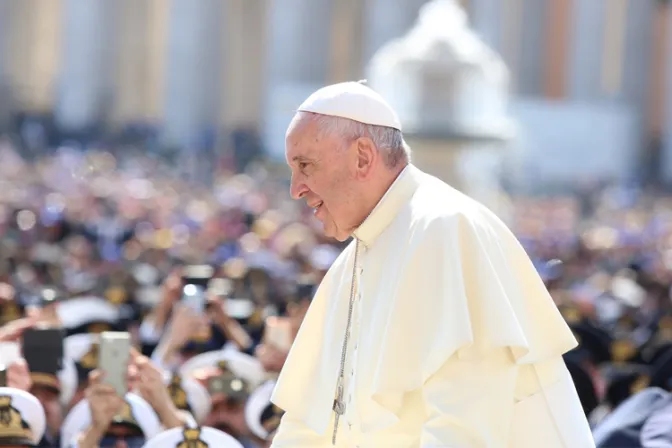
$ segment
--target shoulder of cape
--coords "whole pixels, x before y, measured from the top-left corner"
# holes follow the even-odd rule
[[[470,198],[457,196],[456,202],[444,201],[431,207],[423,205],[413,211],[414,218],[410,222],[408,241],[411,246],[439,249],[456,250],[473,250],[483,244],[487,245],[495,240],[509,247],[517,240],[513,233],[500,218],[486,207]],[[477,245],[473,245],[477,241],[481,242]]]

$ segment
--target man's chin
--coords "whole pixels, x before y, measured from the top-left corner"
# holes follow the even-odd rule
[[[340,242],[343,242],[347,240],[351,237],[350,233],[344,232],[339,229],[335,228],[332,226],[324,226],[324,234],[326,237],[334,239]]]
[[[339,234],[331,237],[335,239],[339,242],[344,242],[348,240],[351,236],[350,234]]]

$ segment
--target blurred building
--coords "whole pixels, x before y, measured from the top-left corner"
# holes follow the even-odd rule
[[[668,68],[671,52],[669,26],[670,6],[665,0],[469,0],[473,25],[486,42],[503,56],[512,74],[512,87],[517,99],[514,109],[524,131],[521,150],[537,156],[525,157],[528,171],[534,171],[541,179],[560,178],[571,172],[587,180],[599,173],[623,180],[645,172],[662,163],[661,174],[672,181],[672,142],[667,136],[672,126],[672,103],[668,98],[670,75]],[[659,144],[668,141],[665,147]]]
[[[382,45],[410,30],[425,0],[0,0],[0,124],[9,112],[52,113],[59,128],[74,132],[139,122],[159,125],[166,143],[191,146],[208,134],[251,128],[261,133],[270,152],[282,153],[282,134],[293,109],[309,92],[326,83],[361,78],[371,57]],[[660,0],[461,0],[477,33],[503,57],[511,72],[514,99],[513,111],[523,130],[517,153],[525,170],[545,179],[562,181],[569,172],[588,178],[600,173],[620,180],[645,172],[647,167],[663,166],[661,172],[672,180],[672,96],[670,4]],[[577,156],[584,162],[577,168]]]

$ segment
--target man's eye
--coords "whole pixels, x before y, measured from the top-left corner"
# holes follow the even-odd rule
[[[303,169],[304,171],[306,167],[307,169],[308,163],[304,162],[300,162],[298,166],[299,166],[299,169],[303,171]]]

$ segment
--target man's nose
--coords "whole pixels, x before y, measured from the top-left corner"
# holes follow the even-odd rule
[[[290,196],[295,200],[301,199],[308,191],[307,186],[302,182],[298,181],[297,182],[293,176],[290,185]]]

